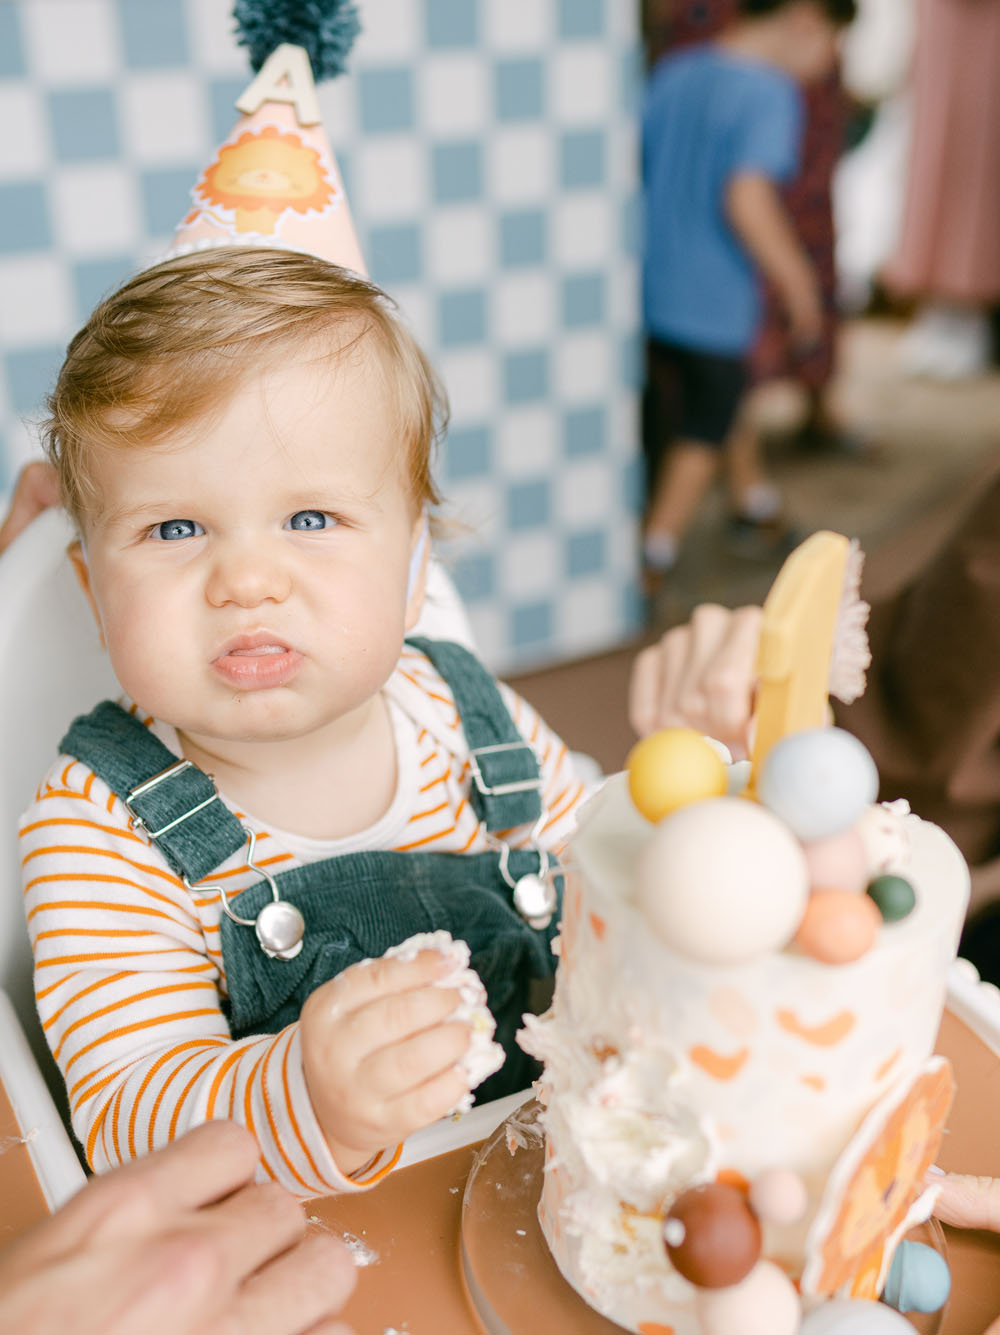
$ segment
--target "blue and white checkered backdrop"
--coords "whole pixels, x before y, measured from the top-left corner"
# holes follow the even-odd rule
[[[638,358],[635,105],[640,73],[636,4],[626,0],[358,0],[362,29],[346,76],[320,86],[320,101],[373,278],[395,297],[445,379],[453,420],[437,471],[453,515],[471,530],[447,552],[485,657],[501,670],[607,648],[636,629],[638,605],[635,583]],[[201,167],[236,122],[233,101],[250,79],[246,53],[233,40],[229,0],[0,0],[0,490],[38,446],[31,426],[69,338],[101,295],[165,249]]]

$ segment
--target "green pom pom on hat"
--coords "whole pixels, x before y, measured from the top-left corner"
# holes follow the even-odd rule
[[[237,27],[237,41],[249,50],[251,67],[257,72],[276,48],[286,43],[302,47],[308,54],[314,78],[317,82],[335,77],[344,72],[348,56],[361,27],[357,7],[350,0],[236,0],[233,12]]]

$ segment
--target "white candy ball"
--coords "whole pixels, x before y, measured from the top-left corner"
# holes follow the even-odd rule
[[[863,1300],[834,1300],[817,1307],[805,1317],[800,1329],[800,1335],[913,1335],[913,1327],[900,1313],[881,1303]]]
[[[701,1335],[778,1335],[795,1335],[800,1329],[801,1313],[800,1300],[790,1280],[775,1264],[763,1260],[758,1262],[748,1276],[738,1284],[715,1290],[699,1289],[696,1294],[695,1309],[701,1326]]]
[[[808,1206],[808,1195],[805,1183],[799,1175],[789,1170],[774,1168],[760,1173],[751,1183],[749,1201],[752,1209],[761,1219],[779,1225],[790,1225],[803,1217]]]
[[[679,954],[709,964],[742,963],[785,946],[794,937],[805,911],[808,895],[808,876],[803,849],[785,826],[769,811],[742,798],[720,797],[684,806],[658,824],[645,843],[636,869],[637,906],[664,943]]]
[[[875,799],[878,791],[878,774],[872,757],[862,743],[845,731],[830,727],[803,731],[789,735],[776,743],[765,759],[758,786],[759,800],[784,821],[800,839],[807,842],[826,838],[848,828]]]

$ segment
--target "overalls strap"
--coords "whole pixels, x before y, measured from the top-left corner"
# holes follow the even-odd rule
[[[428,657],[452,691],[470,753],[472,784],[469,797],[474,811],[490,833],[538,821],[542,814],[540,769],[535,751],[518,731],[498,689],[496,681],[472,653],[456,643],[412,637],[407,642]]]
[[[173,870],[191,882],[199,881],[247,843],[247,833],[237,818],[221,800],[211,776],[171,752],[140,719],[112,701],[101,702],[88,714],[77,717],[60,744],[61,751],[74,756],[91,768],[125,804],[130,813],[132,828],[144,832],[157,847]]]
[[[295,1020],[310,992],[359,960],[376,957],[416,933],[445,930],[469,944],[472,966],[482,979],[508,1061],[477,1093],[489,1099],[524,1088],[539,1074],[536,1066],[514,1041],[523,1013],[547,1006],[555,964],[550,943],[557,929],[558,909],[546,926],[531,926],[516,907],[514,892],[519,881],[544,875],[547,863],[535,848],[509,848],[497,838],[495,847],[477,854],[368,850],[302,864],[255,882],[223,904],[219,937],[226,983],[226,1010],[233,1038],[277,1030]],[[90,766],[129,806],[135,828],[146,831],[175,870],[192,882],[200,881],[245,844],[248,833],[220,799],[210,776],[170,753],[140,720],[110,701],[73,723],[61,748]],[[419,640],[410,642],[429,657],[452,691],[471,755],[473,807],[490,832],[538,821],[542,811],[538,759],[520,737],[494,681],[469,652],[452,644]],[[270,958],[253,927],[280,890],[280,900],[298,909],[305,925],[301,949],[290,957]]]
[[[221,800],[211,776],[171,752],[137,716],[106,700],[88,714],[76,718],[61,743],[61,750],[86,763],[123,801],[131,814],[133,828],[145,832],[175,872],[193,883],[202,880],[247,843],[247,832]],[[427,656],[451,689],[470,751],[472,778],[470,803],[489,833],[535,822],[542,816],[540,770],[534,750],[519,735],[495,682],[473,654],[455,643],[415,638],[407,642]]]

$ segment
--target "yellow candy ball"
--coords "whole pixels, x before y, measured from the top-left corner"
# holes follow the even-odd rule
[[[684,805],[726,794],[727,782],[725,765],[715,750],[701,734],[690,728],[674,727],[660,730],[639,741],[632,749],[626,762],[629,792],[636,807],[649,821],[657,822]]]

